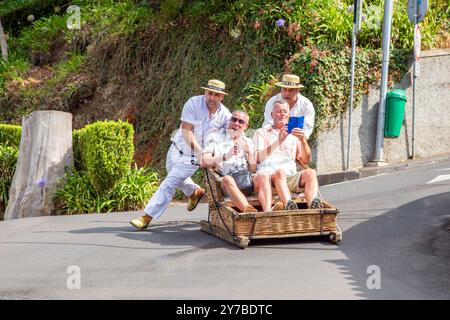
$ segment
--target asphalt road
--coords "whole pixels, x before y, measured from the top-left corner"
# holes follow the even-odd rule
[[[450,160],[440,163],[338,184],[321,187],[323,196],[342,210],[337,221],[343,231],[343,242],[339,245],[332,244],[324,238],[303,238],[260,241],[243,250],[199,230],[199,221],[207,218],[207,207],[203,203],[192,213],[187,212],[184,205],[174,204],[149,230],[137,232],[127,223],[141,212],[42,217],[0,222],[0,299],[450,299],[450,178]],[[438,181],[427,183],[439,176]]]

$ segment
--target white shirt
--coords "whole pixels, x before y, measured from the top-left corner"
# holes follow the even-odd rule
[[[210,153],[214,156],[227,154],[234,145],[234,142],[230,135],[226,129],[222,129],[218,132],[213,132],[208,135],[206,139],[204,144],[203,153]],[[228,175],[232,172],[235,172],[244,169],[248,169],[248,164],[247,159],[243,150],[239,147],[239,153],[233,156],[225,161],[220,163],[217,167],[219,171],[223,176]],[[247,137],[242,134],[238,139],[238,141],[243,141],[247,143],[249,147],[251,153],[253,153],[253,143],[251,139]]]
[[[296,104],[290,109],[290,116],[294,116],[296,117],[300,116],[304,116],[304,126],[303,130],[307,139],[308,139],[312,132],[314,127],[314,123],[315,111],[313,105],[309,100],[298,92],[298,96]],[[271,114],[273,107],[274,102],[282,98],[281,92],[268,100],[265,107],[264,117],[263,128],[271,128],[273,124],[273,120]]]
[[[203,146],[205,139],[210,132],[217,131],[222,128],[227,128],[229,119],[231,118],[231,113],[221,102],[215,113],[210,116],[206,103],[206,99],[204,95],[191,97],[185,104],[181,115],[181,121],[194,125],[194,135],[200,146]],[[174,142],[178,150],[183,152],[184,155],[192,155],[193,153],[190,147],[186,143],[184,137],[182,136],[181,125],[180,129],[173,135],[171,140]]]
[[[269,156],[265,160],[258,163],[257,166],[257,174],[267,174],[272,175],[275,170],[282,168],[287,176],[292,176],[296,174],[297,170],[297,166],[296,161],[298,152],[300,155],[303,150],[299,139],[291,134],[289,134],[284,142],[273,150]],[[278,141],[279,133],[279,129],[267,128],[260,128],[255,133],[253,139],[255,154],[260,151],[265,149],[270,145]]]

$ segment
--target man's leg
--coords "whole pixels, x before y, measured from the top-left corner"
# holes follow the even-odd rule
[[[189,160],[186,156],[180,154],[178,150],[177,150],[172,144],[168,152],[166,160],[166,169],[168,173],[180,162],[185,162]],[[190,176],[177,188],[180,190],[188,197],[191,196],[194,191],[200,188],[198,185],[194,183],[191,177]]]
[[[196,168],[192,168],[180,166],[179,168],[174,168],[169,172],[167,176],[163,181],[144,209],[145,213],[155,219],[158,219],[165,210],[170,202],[173,198],[175,191],[187,178],[195,172]]]
[[[285,173],[284,170],[278,169],[271,175],[271,179],[274,186],[280,199],[284,206],[286,206],[288,201],[291,200],[290,192],[287,185],[287,178]]]
[[[253,177],[253,181],[255,189],[258,193],[258,199],[262,207],[263,212],[264,211],[270,211],[272,202],[272,191],[270,183],[270,179],[268,175],[266,174],[260,174],[262,175],[257,175]]]
[[[181,185],[176,188],[180,190],[188,197],[189,197],[187,206],[187,210],[190,211],[194,210],[199,202],[206,192],[199,185],[195,184],[190,175]],[[189,162],[193,159],[180,154],[178,150],[172,145],[168,153],[166,162],[166,166],[167,172],[170,172],[177,164],[181,162],[189,165]]]
[[[170,202],[173,198],[176,189],[186,178],[185,173],[180,171],[179,169],[172,169],[160,185],[157,190],[153,195],[148,203],[144,209],[145,215],[139,218],[134,219],[130,221],[133,226],[140,230],[147,228],[149,224],[154,218],[158,219],[165,210]]]
[[[172,146],[169,150],[167,157],[166,166],[168,174],[148,203],[144,209],[145,215],[129,222],[139,230],[145,229],[153,218],[159,218],[173,198],[176,188],[179,188],[184,182],[187,179],[197,170],[197,167],[189,163],[190,159],[179,154]]]
[[[244,194],[239,190],[233,177],[229,176],[225,176],[220,180],[221,186],[228,195],[229,195],[232,202],[235,205],[243,212],[254,212],[257,210],[249,204]]]
[[[306,190],[304,192],[308,207],[311,207],[311,204],[314,198],[316,198],[318,193],[318,183],[317,179],[316,172],[314,169],[308,168],[302,172],[301,178],[300,180],[299,187],[303,188]]]
[[[188,197],[190,197],[193,193],[195,191],[199,189],[201,187],[195,183],[192,179],[191,176],[184,181],[183,182],[178,189],[179,189]]]

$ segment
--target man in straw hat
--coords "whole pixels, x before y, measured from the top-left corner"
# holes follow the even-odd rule
[[[269,175],[273,185],[276,189],[283,206],[287,210],[293,210],[297,209],[297,205],[291,198],[291,193],[304,192],[305,198],[307,202],[308,208],[315,209],[322,207],[322,202],[318,195],[318,183],[315,169],[303,167],[299,172],[297,166],[297,162],[305,166],[311,161],[311,151],[305,133],[299,128],[293,128],[292,132],[288,133],[286,126],[289,120],[289,103],[284,99],[280,99],[275,102],[271,116],[273,120],[273,125],[269,128],[260,128],[255,133],[253,139],[257,164],[257,174],[265,174]]]
[[[300,79],[298,76],[291,74],[284,74],[281,82],[276,83],[277,86],[281,87],[281,92],[278,94],[270,98],[266,104],[264,115],[264,121],[262,127],[269,128],[273,125],[273,120],[271,114],[274,102],[283,98],[288,102],[290,109],[290,116],[295,117],[304,116],[304,122],[303,131],[307,139],[308,139],[313,130],[314,124],[315,111],[313,105],[307,98],[300,94],[300,88],[305,87],[300,84]]]
[[[223,128],[227,128],[231,113],[222,103],[225,96],[225,85],[222,81],[216,80],[209,80],[206,86],[200,88],[205,90],[203,95],[191,97],[185,104],[181,116],[181,123],[180,128],[172,138],[172,143],[168,152],[166,162],[167,176],[161,184],[144,209],[145,215],[130,221],[133,226],[140,230],[147,228],[152,219],[158,219],[165,210],[170,202],[173,198],[176,189],[182,190],[185,195],[189,197],[187,208],[188,212],[194,210],[206,191],[194,183],[191,177],[199,167],[199,162],[201,161],[202,147],[207,135],[211,132]]]

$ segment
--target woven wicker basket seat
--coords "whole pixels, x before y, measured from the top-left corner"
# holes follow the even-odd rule
[[[342,239],[342,233],[337,223],[336,217],[339,211],[336,207],[326,201],[323,201],[323,207],[319,209],[308,209],[306,201],[303,194],[293,194],[292,197],[297,204],[299,208],[298,210],[266,212],[262,211],[247,213],[240,212],[231,202],[228,198],[223,195],[217,173],[210,169],[205,169],[205,179],[207,190],[208,202],[209,210],[208,221],[201,221],[201,230],[222,239],[230,242],[242,248],[248,247],[250,241],[254,239],[298,237],[305,236],[328,236],[330,241],[334,243],[339,243]],[[249,203],[259,210],[262,210],[255,194],[248,197]],[[276,201],[277,196],[274,196],[274,201]]]

